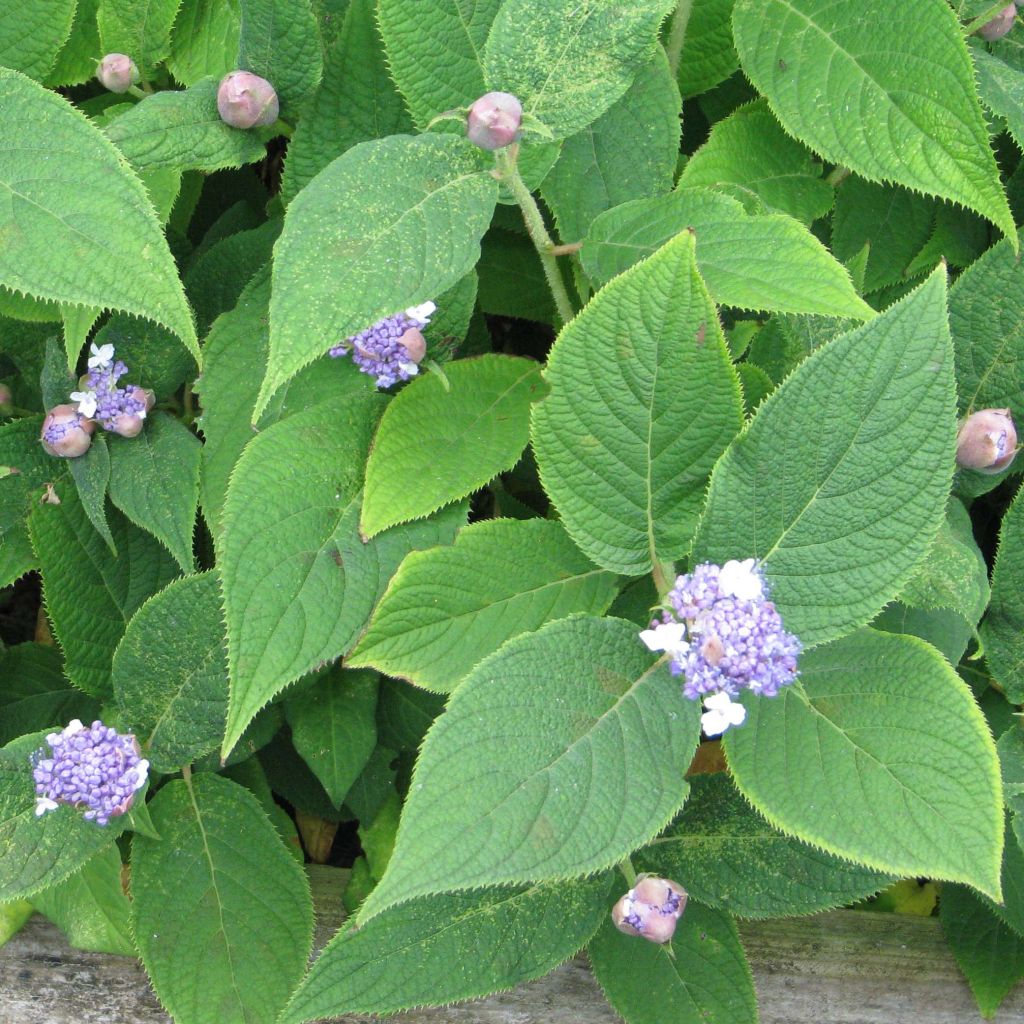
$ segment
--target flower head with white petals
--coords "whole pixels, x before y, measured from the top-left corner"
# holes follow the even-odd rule
[[[104,369],[112,365],[115,349],[113,345],[108,343],[98,346],[91,344],[90,349],[91,354],[87,362],[88,369]]]
[[[705,710],[701,717],[701,724],[703,732],[710,737],[721,735],[730,727],[742,724],[746,716],[746,708],[741,704],[732,702],[727,692],[718,692],[705,698],[703,704]]]
[[[96,414],[98,402],[96,391],[88,390],[90,391],[71,392],[70,397],[71,401],[75,403],[78,412],[87,418],[93,418]]]

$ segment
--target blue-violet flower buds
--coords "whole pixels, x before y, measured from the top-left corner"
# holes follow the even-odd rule
[[[75,458],[85,454],[92,442],[92,434],[95,428],[95,421],[85,416],[73,405],[63,404],[51,408],[44,421],[41,432],[41,440],[44,448],[50,455],[66,458]]]
[[[468,111],[466,131],[468,139],[479,147],[488,150],[495,150],[507,146],[518,138],[522,115],[522,106],[517,97],[511,94],[502,92],[491,92],[482,96],[473,103]]]
[[[422,331],[437,307],[429,301],[382,319],[359,333],[330,348],[329,354],[335,358],[351,354],[354,362],[363,372],[375,377],[377,388],[386,388],[417,375],[420,363],[426,354],[426,344]]]
[[[138,68],[129,56],[121,53],[110,53],[101,59],[97,66],[96,77],[103,86],[110,91],[118,94],[127,92],[130,87],[140,81],[140,74]]]
[[[617,929],[628,935],[639,935],[658,944],[666,942],[672,937],[678,920],[684,912],[688,897],[686,890],[676,883],[666,879],[641,876],[636,885],[617,902],[610,913]]]
[[[241,129],[270,125],[277,120],[279,112],[279,100],[273,87],[266,79],[246,71],[234,71],[225,76],[220,83],[217,96],[218,111],[222,120],[229,125]]]
[[[961,467],[987,474],[997,473],[1007,468],[1015,458],[1017,447],[1017,436],[1014,423],[1009,409],[985,409],[972,414],[961,424],[957,438],[956,457],[957,464]]]
[[[130,809],[136,794],[147,782],[149,762],[141,757],[138,743],[132,734],[123,735],[97,720],[87,727],[75,718],[62,732],[49,734],[46,739],[51,751],[42,748],[32,756],[33,775],[37,797],[35,813],[38,817],[65,804],[85,809],[84,818],[105,826],[113,816],[121,816]]]
[[[978,35],[988,41],[995,41],[1008,34],[1014,26],[1016,14],[1016,4],[1012,1],[993,18],[977,30]]]

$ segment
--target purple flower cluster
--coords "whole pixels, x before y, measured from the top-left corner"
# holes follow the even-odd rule
[[[126,422],[145,419],[147,410],[147,396],[143,389],[133,386],[125,388],[117,386],[119,379],[129,371],[123,361],[113,359],[114,349],[112,345],[104,345],[98,348],[93,344],[92,355],[88,362],[87,391],[73,393],[71,397],[78,401],[79,412],[99,420],[105,429],[115,431],[124,426]]]
[[[426,354],[426,345],[422,333],[436,307],[433,302],[427,302],[382,319],[356,335],[349,337],[328,351],[335,358],[351,354],[354,362],[363,372],[375,377],[377,388],[386,388],[415,376],[419,371],[419,364]]]
[[[61,405],[53,408],[45,418],[41,433],[42,443],[49,454],[61,457],[76,457],[84,453],[91,445],[91,435],[95,427],[94,422],[83,415],[70,405]]]
[[[688,898],[686,890],[674,882],[667,879],[652,877],[641,877],[637,884],[616,903],[612,911],[612,919],[617,929],[628,935],[638,935],[657,943],[664,943],[672,937],[678,920],[684,912]]]
[[[87,726],[75,718],[62,732],[49,734],[46,738],[50,752],[42,748],[32,756],[33,775],[37,797],[35,814],[39,816],[64,804],[85,808],[84,818],[105,827],[111,818],[127,813],[134,799],[135,793],[146,784],[149,762],[142,757],[134,735],[122,735],[98,720]]]

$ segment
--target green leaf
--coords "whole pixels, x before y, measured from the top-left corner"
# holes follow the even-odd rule
[[[988,667],[1011,701],[1016,704],[1024,703],[1024,496],[1024,491],[1019,491],[1004,516],[1000,529],[998,550],[993,573],[990,607],[981,629]]]
[[[725,747],[732,773],[741,792],[773,825],[825,850],[888,873],[965,882],[999,900],[1003,838],[1002,799],[998,761],[990,732],[966,685],[937,651],[915,638],[863,630],[825,647],[802,653],[800,681],[773,699],[742,698],[749,711],[746,723],[726,735]]]
[[[697,96],[710,90],[728,78],[740,65],[733,45],[731,18],[735,0],[702,0],[692,7],[686,30],[685,43],[681,53],[677,81],[681,94],[686,98]]]
[[[172,396],[186,379],[195,376],[196,368],[194,357],[182,347],[175,337],[165,327],[122,314],[112,314],[93,339],[94,344],[114,344],[118,358],[123,360],[130,368],[130,378],[154,391],[158,401]]]
[[[503,990],[542,976],[585,944],[604,918],[608,875],[591,879],[511,889],[489,889],[481,892],[422,897],[356,928],[344,927],[327,945],[283,1013],[280,1024],[293,1024],[348,1013],[392,1013],[415,1006],[438,1006]]]
[[[398,750],[416,751],[433,721],[444,708],[445,698],[396,679],[387,681],[380,691],[377,709],[377,726],[381,745]]]
[[[734,921],[727,914],[690,902],[676,926],[670,949],[620,933],[608,917],[588,947],[590,964],[607,999],[627,1024],[663,1024],[669,1018],[673,1024],[757,1024],[757,1007],[752,978]],[[672,1017],[665,1017],[667,1007]]]
[[[192,549],[199,483],[200,445],[196,437],[179,421],[164,413],[156,412],[147,416],[143,431],[134,438],[110,437],[110,496],[113,503],[133,521],[165,545],[185,573],[192,571],[194,564]]]
[[[744,411],[747,417],[751,417],[763,400],[770,394],[774,387],[774,383],[765,371],[755,364],[748,362],[740,362],[736,367],[743,393]]]
[[[366,490],[359,528],[369,538],[398,523],[422,517],[473,492],[516,463],[528,441],[530,406],[544,390],[539,365],[531,360],[496,354],[453,362],[446,369],[446,383],[437,374],[422,375],[402,391],[388,407],[377,431],[366,469]]]
[[[786,627],[809,646],[839,637],[870,620],[901,589],[934,538],[943,519],[952,476],[955,435],[953,361],[945,308],[945,270],[941,267],[912,294],[869,323],[843,335],[810,355],[760,407],[744,434],[736,440],[715,468],[704,515],[694,546],[694,560],[721,563],[730,558],[752,556],[761,560]]]
[[[189,87],[208,75],[219,79],[237,67],[241,19],[240,0],[182,0],[172,35],[171,54],[167,61],[168,68],[177,80]]]
[[[645,261],[607,285],[561,333],[549,357],[546,375],[552,391],[533,414],[532,439],[544,487],[560,514],[571,537],[590,558],[606,569],[629,575],[645,574],[654,563],[682,557],[690,547],[712,466],[742,426],[741,396],[714,307],[695,268],[693,233],[684,231]],[[696,378],[703,382],[699,390],[689,386]]]
[[[1014,224],[993,157],[976,92],[973,68],[955,15],[947,5],[925,0],[907,0],[901,5],[899,31],[893,32],[891,5],[885,0],[838,5],[829,0],[737,0],[733,21],[735,42],[744,72],[767,99],[785,130],[835,164],[843,165],[872,181],[893,181],[913,189],[952,200],[976,210],[1016,239]],[[933,82],[934,89],[921,90],[921,81]]]
[[[171,50],[170,37],[181,0],[100,0],[97,16],[101,45],[100,54],[121,53],[129,55],[136,63],[144,80],[150,80],[155,67],[166,59]]]
[[[292,732],[292,740],[296,750],[317,777],[336,806],[340,806],[353,782],[360,775],[377,743],[376,713],[379,678],[375,672],[344,670],[337,667],[309,688],[285,701],[285,713]]]
[[[90,524],[73,488],[59,482],[55,489],[61,505],[35,504],[29,518],[31,539],[42,569],[46,610],[65,655],[65,671],[74,684],[94,696],[106,697],[110,692],[110,666],[112,655],[132,614],[148,598],[177,574],[170,556],[155,540],[136,528],[113,509],[108,509],[108,521],[119,555],[116,559]]]
[[[453,546],[410,553],[392,579],[363,637],[345,661],[351,666],[372,665],[388,675],[403,677],[432,690],[450,693],[481,659],[512,637],[538,629],[544,623],[576,612],[598,614],[605,611],[616,594],[616,580],[611,574],[598,569],[578,552],[559,523],[538,520],[494,520],[478,523],[460,532]]]
[[[110,844],[91,857],[85,864],[62,882],[37,894],[32,901],[36,909],[63,930],[71,945],[77,948],[131,957],[136,955],[129,927],[129,902],[122,887],[122,862],[117,846]]]
[[[414,5],[401,0],[380,0],[378,10],[379,23],[393,77],[418,128],[424,129],[433,117],[448,110],[468,106],[487,91],[481,60],[490,29],[502,0],[422,0]]]
[[[275,248],[271,309],[270,363],[255,413],[262,413],[275,389],[345,336],[355,334],[387,315],[438,296],[472,269],[479,256],[479,241],[492,217],[498,184],[483,167],[478,150],[464,139],[436,134],[417,137],[396,136],[357,145],[330,164],[289,204],[283,232]]]
[[[198,357],[198,346],[191,317],[171,255],[145,190],[113,145],[88,119],[62,98],[12,71],[0,69],[0,92],[4,93],[6,126],[19,140],[19,148],[7,150],[0,164],[0,191],[7,196],[0,211],[0,230],[5,240],[0,256],[0,284],[57,302],[118,309],[152,319],[174,331]],[[48,174],[39,177],[40,161],[48,162]],[[73,162],[65,159],[68,152],[76,154]]]
[[[785,834],[770,826],[742,797],[725,773],[691,778],[691,793],[682,814],[656,843],[633,857],[639,869],[666,877],[684,879],[692,900],[747,918],[759,919],[807,914],[842,906],[873,894],[891,882],[893,877],[850,863]]]
[[[822,166],[808,149],[785,133],[764,102],[758,101],[743,106],[713,127],[707,142],[690,157],[679,179],[680,188],[707,187],[722,191],[739,200],[750,213],[769,212],[786,213],[807,225],[828,213],[833,203],[833,187],[822,179]]]
[[[979,93],[982,103],[994,113],[1005,118],[1007,127],[1018,147],[1024,148],[1024,75],[978,45],[970,50],[977,76]]]
[[[45,746],[46,731],[23,736],[0,749],[0,903],[28,896],[62,881],[88,861],[94,854],[113,843],[124,827],[125,817],[114,818],[106,828],[85,820],[80,811],[64,805],[39,817],[35,816],[35,793],[30,756]]]
[[[93,526],[104,540],[114,558],[118,554],[115,543],[106,519],[106,506],[107,490],[110,478],[110,456],[105,437],[101,434],[95,434],[89,448],[85,455],[69,460],[69,469],[76,485],[83,508]]]
[[[889,604],[871,622],[871,627],[885,632],[909,635],[923,639],[942,653],[950,664],[958,665],[972,638],[976,636],[973,626],[961,612],[950,609],[922,609],[908,606],[897,601]]]
[[[679,147],[680,98],[663,51],[658,50],[653,61],[641,69],[629,90],[598,119],[566,141],[551,172],[544,179],[541,192],[555,216],[560,237],[569,240],[583,239],[595,216],[623,202],[667,193],[672,188]]]
[[[660,23],[674,6],[673,0],[641,0],[625,5],[613,0],[593,0],[583,5],[576,0],[505,0],[494,20],[483,54],[487,87],[515,94],[522,101],[524,113],[539,119],[558,139],[571,136],[599,117],[626,92],[640,68],[652,59]]]
[[[50,88],[82,84],[93,78],[96,72],[98,58],[101,53],[97,17],[98,0],[78,0],[69,36],[57,56],[55,62],[43,82]]]
[[[699,732],[697,705],[680,699],[678,684],[663,661],[652,665],[633,625],[622,620],[575,617],[560,620],[513,640],[482,662],[455,692],[423,743],[404,810],[396,847],[385,875],[364,906],[364,920],[394,904],[419,896],[499,884],[566,878],[603,870],[661,831],[681,805],[688,787],[684,779]]]
[[[149,96],[112,122],[106,130],[107,135],[138,170],[151,170],[157,168],[210,171],[228,167],[237,167],[260,160],[266,155],[265,147],[258,134],[229,127],[219,116],[216,100],[219,81],[211,77],[201,79],[185,91],[165,91]]]
[[[340,34],[326,53],[323,80],[304,112],[289,143],[281,189],[285,202],[289,201],[334,159],[358,143],[390,135],[411,132],[413,126],[404,104],[390,76],[375,18],[373,0],[353,0],[348,7]],[[403,14],[414,17],[426,5],[419,3],[411,7],[403,5]],[[380,10],[381,21],[386,17],[383,5]],[[427,24],[432,27],[436,22],[430,17]]]
[[[942,928],[952,951],[971,988],[983,1017],[991,1019],[1005,997],[1024,975],[1024,940],[1003,924],[978,896],[963,886],[945,885],[942,890],[939,909]]]
[[[159,999],[179,1024],[222,1024],[227,1020],[272,1024],[303,973],[312,942],[313,912],[306,875],[285,848],[256,798],[240,785],[212,774],[200,773],[188,784],[177,779],[166,784],[151,802],[151,811],[162,841],[135,836],[132,853],[132,925],[142,960]],[[244,856],[239,855],[240,840],[244,846]]]
[[[669,195],[626,203],[595,218],[581,252],[584,269],[594,282],[604,283],[650,254],[683,229],[690,228],[696,232],[698,267],[715,302],[744,308],[845,316],[864,321],[875,313],[854,291],[848,272],[803,225],[783,214],[751,216],[731,197],[700,189],[681,189]]]
[[[172,773],[215,749],[223,733],[228,699],[227,660],[219,590],[215,573],[208,572],[176,580],[147,601],[133,616],[115,652],[112,667],[112,686],[123,724],[136,735],[155,771]]]
[[[67,357],[67,367],[70,373],[74,373],[80,353],[86,341],[102,311],[98,308],[71,305],[61,307],[61,314],[63,323],[65,348]]]
[[[22,72],[33,79],[41,80],[47,75],[70,33],[76,5],[75,0],[27,0],[23,3],[6,5],[0,12],[0,66]],[[0,88],[8,102],[13,98],[6,84]],[[17,77],[6,74],[0,81],[13,80]],[[8,131],[14,127],[9,119],[6,124]],[[9,118],[12,112],[8,109],[5,113]]]
[[[237,67],[254,73],[268,80],[277,91],[283,116],[294,118],[303,104],[319,83],[322,72],[322,46],[318,26],[308,0],[240,0],[241,16]]]

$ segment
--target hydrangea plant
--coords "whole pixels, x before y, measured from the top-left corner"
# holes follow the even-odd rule
[[[819,0],[25,0],[0,17],[0,113],[13,141],[0,156],[0,902],[28,900],[60,922],[105,920],[96,947],[137,955],[177,1024],[286,1024],[471,999],[541,976],[585,947],[603,993],[628,1024],[756,1021],[756,999],[735,921],[852,906],[909,878],[928,878],[946,936],[986,1015],[1018,979],[1024,928],[1024,732],[1024,515],[1015,421],[1024,411],[1024,275],[1018,231],[1024,176],[1024,33],[1014,5],[973,0],[902,0],[896,32],[890,2]],[[345,868],[348,921],[310,964],[314,919],[306,863]]]

